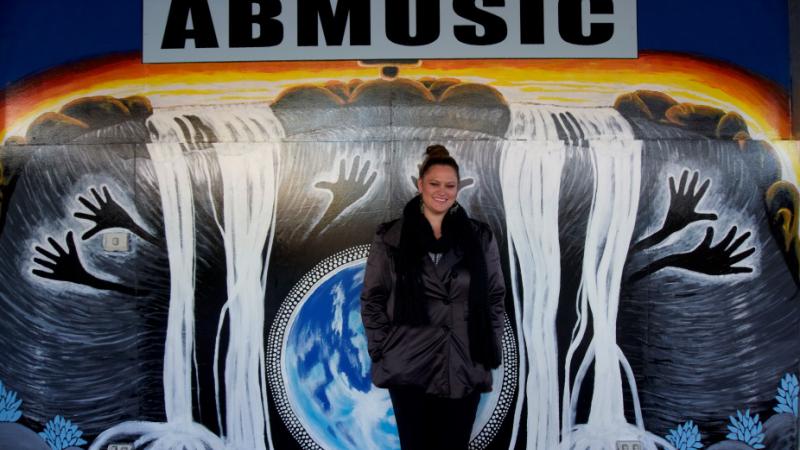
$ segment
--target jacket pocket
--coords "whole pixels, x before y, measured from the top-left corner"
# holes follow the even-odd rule
[[[395,345],[397,338],[399,334],[399,326],[395,325],[391,325],[390,329],[383,341],[381,345],[381,354],[385,354],[391,347]]]

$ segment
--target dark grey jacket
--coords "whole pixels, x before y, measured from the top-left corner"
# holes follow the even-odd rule
[[[423,388],[427,393],[447,398],[461,398],[476,390],[485,392],[491,389],[492,381],[491,372],[482,365],[473,363],[470,356],[467,326],[470,274],[465,264],[457,265],[465,253],[457,246],[444,254],[436,266],[428,255],[421,259],[423,287],[428,301],[427,311],[431,323],[423,326],[395,325],[392,320],[394,305],[396,280],[393,255],[398,251],[402,223],[400,219],[380,226],[373,241],[368,259],[361,298],[361,314],[367,337],[369,354],[372,361],[372,382],[379,387],[415,386]],[[482,244],[488,270],[487,284],[492,325],[499,349],[503,330],[505,287],[497,245],[488,225],[472,220]]]

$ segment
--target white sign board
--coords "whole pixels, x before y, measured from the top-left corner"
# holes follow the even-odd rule
[[[637,57],[636,0],[253,0],[143,0],[143,59],[145,63],[173,62],[403,59],[513,58],[633,58]]]

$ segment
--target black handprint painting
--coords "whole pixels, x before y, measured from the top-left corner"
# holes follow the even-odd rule
[[[84,196],[79,196],[78,199],[82,205],[88,209],[90,213],[82,212],[77,212],[73,215],[79,219],[94,222],[94,226],[82,235],[82,239],[86,240],[91,238],[99,232],[107,229],[116,228],[121,228],[129,230],[144,240],[154,245],[158,245],[158,240],[140,226],[130,217],[129,213],[116,202],[112,197],[107,186],[102,187],[102,197],[95,187],[89,188],[95,203]]]
[[[87,272],[82,263],[75,242],[73,232],[69,231],[65,236],[66,249],[51,237],[46,238],[52,249],[48,250],[40,246],[34,248],[41,256],[33,258],[33,261],[47,270],[33,268],[32,273],[37,276],[51,280],[62,281],[84,285],[96,289],[111,290],[130,295],[136,295],[135,289],[99,278]]]
[[[732,243],[738,228],[734,226],[721,241],[713,245],[714,229],[710,227],[706,229],[706,235],[702,242],[690,252],[674,254],[655,261],[641,271],[636,273],[629,280],[633,282],[664,268],[671,267],[686,269],[693,272],[711,275],[740,274],[753,272],[753,268],[745,266],[736,266],[740,261],[744,260],[755,252],[755,248],[750,248],[740,252],[736,253],[741,245],[750,237],[751,233],[747,232],[740,236]]]
[[[697,185],[699,172],[695,171],[690,182],[687,187],[688,170],[684,170],[681,175],[679,186],[676,188],[674,177],[670,176],[669,181],[670,202],[664,222],[658,231],[636,243],[632,249],[637,250],[642,250],[658,244],[672,234],[684,228],[694,222],[706,220],[717,220],[717,215],[713,213],[700,213],[696,211],[697,206],[710,186],[711,179],[706,179],[698,189]]]
[[[353,159],[349,175],[346,174],[346,160],[342,159],[339,163],[338,177],[336,181],[320,181],[315,184],[315,188],[328,191],[332,194],[332,199],[320,221],[311,232],[312,235],[317,235],[323,231],[326,226],[338,217],[349,207],[366,195],[376,178],[377,172],[370,173],[371,162],[367,160],[360,166],[360,155],[356,155]]]

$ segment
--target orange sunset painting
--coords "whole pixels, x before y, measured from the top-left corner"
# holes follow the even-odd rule
[[[510,101],[582,107],[611,106],[621,94],[638,90],[652,90],[662,92],[682,103],[702,104],[740,113],[752,128],[753,137],[772,139],[787,139],[789,135],[788,95],[774,82],[725,63],[694,56],[646,51],[635,60],[445,60],[399,61],[400,77],[419,81],[428,78],[453,78],[465,82],[485,83],[497,88]],[[358,61],[304,62],[142,64],[137,54],[105,57],[52,69],[13,85],[6,91],[1,110],[4,126],[0,137],[23,136],[26,128],[41,113],[57,110],[66,103],[81,97],[105,95],[116,97],[139,95],[147,97],[155,108],[188,105],[224,104],[274,101],[284,89],[305,84],[347,83],[354,79],[369,80],[380,76],[380,66]]]

